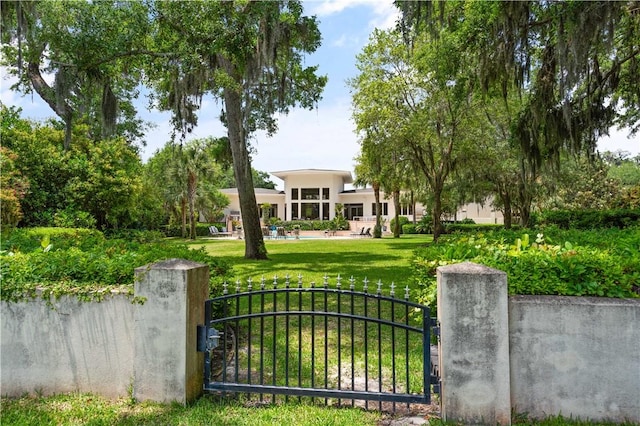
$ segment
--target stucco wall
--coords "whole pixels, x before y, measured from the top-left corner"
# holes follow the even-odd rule
[[[3,396],[19,396],[25,393],[37,393],[50,394],[76,391],[93,392],[110,397],[126,396],[133,376],[133,305],[128,297],[115,293],[99,303],[82,302],[72,297],[62,297],[49,306],[41,299],[17,303],[0,302],[0,391]]]
[[[49,395],[76,391],[96,393],[110,398],[132,395],[137,399],[165,402],[175,401],[184,404],[194,399],[202,393],[204,353],[197,352],[197,326],[204,323],[204,305],[209,289],[209,270],[207,265],[180,259],[170,259],[136,269],[135,295],[145,299],[144,304],[132,303],[130,298],[120,294],[112,294],[101,302],[82,302],[73,297],[62,297],[49,306],[41,298],[18,303],[0,303],[0,391],[2,396],[20,396],[25,393]]]
[[[594,419],[630,420],[640,423],[640,300],[578,297],[522,296],[512,296],[509,300],[509,308],[511,392],[511,405],[518,412],[525,412],[532,416],[542,417],[552,414]]]
[[[559,415],[590,420],[640,423],[640,299],[623,299],[549,296],[506,296],[507,280],[498,279],[493,270],[469,263],[438,267],[438,315],[441,331],[439,368],[442,376],[442,413],[446,420],[460,421],[465,424],[510,424],[510,418],[494,416],[493,411],[525,413],[533,419]],[[508,339],[508,356],[491,358],[490,354],[503,347],[504,339]],[[499,313],[508,310],[508,325],[503,328]],[[488,391],[467,392],[470,383],[478,390],[484,382]],[[506,383],[496,381],[496,377],[509,377]],[[506,391],[502,397],[492,397],[498,391]]]

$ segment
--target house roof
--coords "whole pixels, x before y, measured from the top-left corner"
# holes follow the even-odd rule
[[[255,194],[268,195],[280,195],[284,194],[284,191],[275,189],[258,188],[254,188],[254,190]],[[224,188],[219,190],[221,193],[226,194],[238,194],[238,192],[237,188]]]
[[[353,182],[353,178],[350,171],[337,170],[317,169],[300,169],[296,170],[279,171],[271,172],[271,174],[283,180],[290,176],[311,175],[336,175],[342,177],[343,183],[348,184]]]

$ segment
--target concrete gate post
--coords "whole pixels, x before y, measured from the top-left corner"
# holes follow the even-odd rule
[[[203,376],[204,354],[197,352],[197,324],[204,324],[204,303],[209,293],[209,269],[207,265],[181,259],[171,259],[135,269],[135,295],[146,299],[143,304],[137,306],[134,313],[134,364],[133,395],[136,400],[151,400],[161,402],[177,402],[185,404],[201,395],[203,388]]]
[[[461,422],[465,424],[496,424],[509,425],[511,421],[508,316],[508,295],[506,273],[470,262],[466,262],[437,268],[437,313],[440,324],[439,364],[441,379],[441,407],[443,420]]]

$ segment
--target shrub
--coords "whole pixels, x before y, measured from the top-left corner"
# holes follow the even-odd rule
[[[65,208],[67,209],[56,212],[53,219],[55,227],[70,228],[87,228],[91,229],[96,228],[96,220],[90,213],[70,208]]]
[[[445,225],[445,233],[460,233],[487,232],[492,230],[501,229],[505,227],[500,224],[484,224],[466,223],[461,222],[457,223],[449,223]]]
[[[422,301],[434,306],[436,294],[436,267],[466,261],[471,261],[505,271],[508,276],[509,294],[596,296],[623,298],[640,296],[640,232],[627,233],[617,230],[611,230],[607,233],[588,233],[580,237],[575,231],[570,235],[577,236],[581,242],[569,242],[565,233],[556,228],[547,235],[539,232],[534,239],[527,234],[520,234],[510,231],[496,231],[488,233],[450,235],[443,237],[439,243],[434,243],[416,251],[413,261],[413,279],[422,289]],[[589,243],[606,238],[607,242]]]
[[[143,238],[138,241],[119,239],[106,239],[99,231],[83,230],[72,230],[40,229],[31,232],[24,230],[13,237],[10,248],[2,252],[0,269],[2,276],[0,299],[4,300],[15,301],[28,297],[34,297],[37,290],[43,291],[43,297],[67,294],[75,294],[82,298],[98,299],[113,288],[118,288],[133,292],[134,269],[144,265],[171,258],[182,258],[206,264],[210,267],[210,285],[212,294],[218,294],[221,290],[222,281],[230,270],[227,264],[207,254],[204,249],[193,250],[184,245],[173,244],[161,241],[150,242]]]
[[[572,228],[577,229],[624,228],[631,226],[635,226],[640,224],[640,209],[620,209],[602,210],[587,209],[583,210],[559,210],[547,211],[542,214],[541,221],[541,225],[555,225],[563,229],[568,229]]]
[[[418,222],[416,226],[416,229],[418,233],[425,234],[429,234],[433,232],[433,222],[431,216],[427,215],[424,215]]]
[[[402,234],[416,234],[418,233],[416,225],[410,223],[402,225]]]
[[[404,232],[403,231],[403,227],[404,225],[409,223],[409,219],[407,217],[403,216],[399,216],[398,221],[398,222],[400,226],[400,233]],[[393,232],[395,228],[394,229],[395,223],[395,216],[390,222],[390,231]]]

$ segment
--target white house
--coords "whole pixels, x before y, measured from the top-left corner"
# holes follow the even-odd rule
[[[269,217],[277,217],[284,221],[297,220],[331,220],[336,216],[335,204],[343,204],[345,218],[351,221],[375,222],[375,200],[373,188],[355,189],[345,189],[345,186],[353,182],[352,172],[337,170],[303,169],[300,170],[277,171],[270,173],[284,182],[284,190],[274,190],[257,188],[255,191],[257,206],[262,217],[261,206],[267,203],[271,205]],[[457,212],[456,219],[461,220],[467,218],[473,219],[477,223],[503,223],[502,213],[494,210],[489,206],[472,203],[464,206]],[[221,190],[231,201],[225,212],[228,218],[240,220],[240,205],[236,187]],[[387,224],[395,215],[393,201],[380,192],[382,221]],[[400,214],[411,220],[415,217],[418,221],[426,212],[424,206],[417,204],[414,213],[412,205],[402,205]]]

